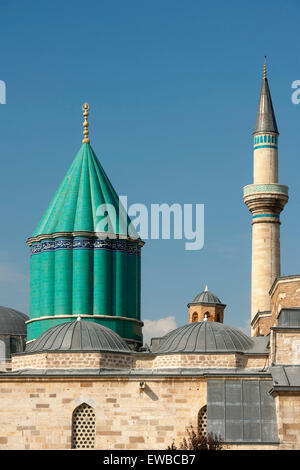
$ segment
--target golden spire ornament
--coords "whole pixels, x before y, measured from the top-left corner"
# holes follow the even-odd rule
[[[88,103],[84,103],[82,106],[83,113],[84,119],[83,125],[84,129],[83,134],[84,134],[84,138],[82,141],[82,143],[89,143],[90,141],[88,137],[89,132],[88,129],[89,124],[88,122],[88,118],[90,107]]]
[[[267,56],[264,56],[264,67],[263,78],[266,79],[267,77],[266,64],[266,60]]]

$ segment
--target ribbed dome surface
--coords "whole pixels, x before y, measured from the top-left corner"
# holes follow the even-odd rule
[[[26,336],[27,330],[25,322],[29,319],[26,315],[18,311],[11,308],[0,306],[0,335],[4,334],[11,335],[22,335]]]
[[[191,323],[172,331],[162,338],[158,351],[158,353],[214,353],[243,352],[251,349],[254,345],[254,341],[249,337],[240,331],[230,326],[215,322],[203,321],[205,322]]]
[[[134,238],[138,238],[137,234],[130,223],[130,219],[121,205],[119,211],[119,198],[92,148],[89,143],[83,143],[70,168],[57,191],[33,236],[61,232],[91,231],[89,232],[99,231],[97,225],[101,220],[101,216],[97,214],[97,210],[100,205],[106,204],[108,214],[111,224],[113,233],[118,234],[126,235],[129,226],[130,235]],[[109,231],[108,224],[100,231],[105,232]],[[114,208],[115,214],[111,208]]]
[[[29,343],[26,348],[26,352],[57,351],[85,351],[130,352],[130,349],[125,341],[117,334],[108,328],[91,321],[80,320],[76,321],[66,322],[51,328],[45,332],[33,342]]]
[[[215,304],[217,303],[221,304],[221,302],[220,300],[215,294],[208,290],[206,290],[200,293],[194,298],[193,303],[201,303],[199,302],[207,303],[211,303]]]

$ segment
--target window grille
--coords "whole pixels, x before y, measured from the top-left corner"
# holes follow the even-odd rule
[[[198,430],[199,436],[206,436],[207,430],[207,407],[205,404],[205,406],[201,408],[198,414]]]
[[[91,407],[85,403],[83,403],[74,410],[72,420],[72,449],[90,449],[95,447],[95,413],[92,407]]]

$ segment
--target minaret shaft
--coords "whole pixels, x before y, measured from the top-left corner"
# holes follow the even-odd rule
[[[264,147],[262,148],[257,148],[254,152],[254,176],[253,180],[254,184],[259,184],[278,183],[278,151],[276,148],[268,147]],[[270,133],[269,135],[271,138],[272,136]]]
[[[271,310],[271,302],[269,292],[271,286],[273,282],[280,274],[280,222],[261,222],[252,224],[252,264],[251,287],[251,319],[255,316],[258,311],[264,312]]]

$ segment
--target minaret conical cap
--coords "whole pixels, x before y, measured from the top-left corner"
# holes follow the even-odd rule
[[[254,134],[258,133],[269,132],[279,134],[277,126],[276,120],[269,88],[266,70],[266,62],[264,62],[264,70],[259,102],[256,120],[254,131]]]

